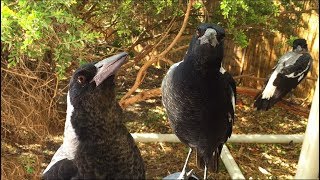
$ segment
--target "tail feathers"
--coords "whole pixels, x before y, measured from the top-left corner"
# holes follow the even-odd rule
[[[196,163],[198,168],[204,169],[205,165],[205,159],[207,162],[207,167],[209,171],[213,173],[217,173],[219,168],[219,163],[221,151],[223,144],[221,144],[213,153],[211,157],[207,158],[206,158],[198,153],[198,150],[196,150]]]
[[[277,102],[281,100],[281,97],[277,96],[276,97],[272,97],[269,99],[264,99],[263,100],[262,95],[261,93],[257,95],[255,99],[254,106],[258,110],[262,110],[266,111],[273,107]]]

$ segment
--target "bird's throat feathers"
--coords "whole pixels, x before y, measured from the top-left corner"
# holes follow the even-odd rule
[[[217,62],[217,58],[214,54],[204,53],[189,53],[191,54],[187,54],[184,59],[183,66],[187,67],[185,69],[185,70],[190,71],[192,71],[200,75],[206,75],[210,72],[218,72],[220,69],[221,65],[221,61],[219,59]]]
[[[96,104],[101,101],[99,100],[95,103],[90,103],[85,106],[80,107],[76,107],[71,116],[71,122],[77,136],[80,142],[83,141],[89,141],[93,140],[96,141],[105,139],[105,137],[111,136],[116,132],[112,132],[112,130],[116,130],[115,126],[122,125],[122,110],[116,101],[110,103],[102,101],[103,105]],[[76,110],[76,108],[80,108],[83,110]]]
[[[201,44],[198,39],[195,36],[189,46],[189,48],[184,58],[184,62],[185,66],[192,66],[192,69],[199,72],[204,72],[215,70],[219,71],[220,67],[221,67],[221,63],[223,59],[223,42],[220,42],[214,47],[207,43],[205,44]]]

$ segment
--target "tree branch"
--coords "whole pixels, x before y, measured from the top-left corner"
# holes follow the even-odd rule
[[[151,65],[159,60],[163,60],[162,59],[172,48],[176,43],[182,34],[185,29],[185,28],[187,25],[188,20],[190,13],[193,1],[194,0],[190,0],[188,4],[186,12],[181,29],[180,30],[174,39],[168,47],[161,53],[157,56],[153,57],[142,66],[137,75],[136,81],[135,82],[131,89],[122,97],[119,103],[121,107],[122,106],[123,108],[123,104],[127,104],[125,102],[126,98],[127,98],[134,93],[134,92],[139,86],[143,80],[144,75],[145,77],[146,71]],[[170,30],[172,26],[173,25],[171,25],[167,32],[155,47],[156,47],[166,38],[167,34]]]
[[[153,98],[161,96],[161,89],[159,88],[154,88],[156,89],[147,90],[140,93],[127,99],[123,102],[122,107],[125,108],[130,105],[135,103],[143,101],[147,99]],[[309,109],[301,107],[300,106],[299,104],[295,104],[291,102],[289,102],[285,100],[282,100],[275,104],[278,106],[290,111],[295,114],[300,115],[306,117],[308,117],[309,111]],[[253,97],[255,97],[260,91],[256,89],[243,87],[237,87],[237,94],[244,94]]]
[[[140,102],[144,100],[160,96],[161,94],[161,89],[159,88],[154,88],[156,89],[147,90],[140,93],[134,96],[128,98],[124,101],[123,101],[121,105],[123,109],[124,108],[125,108],[130,105],[135,103]]]

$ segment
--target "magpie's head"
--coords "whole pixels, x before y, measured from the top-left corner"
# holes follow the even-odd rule
[[[114,82],[114,78],[116,73],[119,69],[126,59],[128,54],[124,52],[115,55],[98,62],[94,63],[85,64],[75,71],[70,81],[69,86],[70,103],[76,108],[86,108],[94,106],[97,102],[101,103],[108,104],[108,102],[113,103],[115,96],[114,89],[115,85]]]
[[[198,69],[203,71],[205,69],[211,69],[213,68],[218,69],[220,68],[223,57],[223,40],[225,36],[225,32],[223,28],[218,25],[212,24],[200,24],[197,28],[189,47],[187,54],[186,53],[187,58],[192,59],[194,66],[195,64],[195,69]]]
[[[308,49],[306,40],[304,39],[297,39],[293,41],[293,50],[296,50],[301,51],[303,49],[307,50]]]
[[[221,43],[222,43],[223,39],[225,36],[225,32],[223,28],[217,25],[213,24],[205,24],[207,23],[199,25],[196,31],[195,37],[197,40],[197,44],[200,45],[205,45],[215,47]]]

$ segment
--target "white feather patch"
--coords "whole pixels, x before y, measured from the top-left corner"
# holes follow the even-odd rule
[[[220,67],[220,71],[219,69],[220,73],[224,74],[226,71],[223,67]]]
[[[66,158],[67,159],[71,160],[74,159],[75,153],[79,142],[75,133],[75,131],[71,123],[71,117],[74,110],[74,108],[70,100],[69,92],[68,91],[67,100],[67,112],[65,125],[64,132],[64,136],[63,143],[53,156],[51,161],[47,167],[44,171],[43,174],[49,170],[54,164],[61,160]]]
[[[183,62],[183,60],[181,61],[176,63],[175,63],[170,67],[162,81],[161,85],[161,89],[163,87],[168,75],[170,74],[168,73],[170,73],[182,62]]]
[[[299,76],[301,76],[299,77],[298,81],[302,80],[300,79],[302,74],[302,78],[303,77],[303,73],[307,71],[310,65],[310,60],[306,68],[301,72],[296,75],[294,75],[294,72],[288,75],[285,75],[286,77],[291,78],[295,78]]]
[[[233,125],[232,117],[230,113],[228,113],[228,120],[230,124],[232,122]]]
[[[304,76],[303,74],[298,78],[298,82],[300,82]]]
[[[278,73],[276,72],[278,71],[274,71],[271,76],[263,92],[262,93],[262,99],[269,99],[273,96],[276,89],[276,86],[273,85],[273,83],[276,78]]]
[[[233,90],[230,88],[231,90],[231,100],[234,112],[235,112],[235,98]]]

